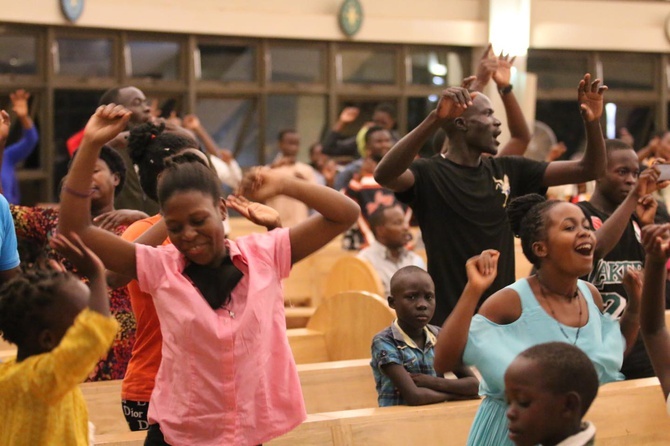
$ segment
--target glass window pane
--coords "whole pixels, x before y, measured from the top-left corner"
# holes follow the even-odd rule
[[[270,49],[271,71],[271,80],[277,82],[318,82],[323,79],[322,70],[322,60],[323,50],[316,48],[289,46],[272,46]]]
[[[460,85],[467,72],[469,72],[468,61],[464,59],[463,55],[459,52],[443,50],[412,49],[410,53],[411,65],[411,84],[438,86]]]
[[[270,163],[277,153],[277,136],[280,131],[286,129],[293,129],[297,131],[301,139],[300,151],[298,157],[300,161],[309,163],[308,148],[314,143],[318,142],[325,124],[326,114],[326,97],[318,95],[269,95],[267,101],[266,138],[266,162]]]
[[[600,58],[602,62],[604,82],[609,88],[641,90],[653,90],[656,71],[655,68],[656,55],[646,54],[622,53],[600,53]]]
[[[606,138],[613,136],[617,138],[621,137],[621,129],[626,128],[633,138],[634,142],[634,148],[637,150],[645,146],[648,141],[652,136],[656,129],[656,114],[654,106],[619,103],[613,103],[616,105],[614,122],[615,126],[613,135],[609,135],[610,128],[603,129]],[[611,105],[609,110],[612,110]]]
[[[572,100],[565,101],[557,100],[538,100],[536,104],[536,120],[541,122],[547,125],[555,135],[558,142],[563,142],[567,147],[567,151],[562,159],[568,159],[576,153],[581,152],[585,149],[585,134],[583,122],[576,101]],[[544,157],[549,150],[551,138],[542,138],[543,144],[541,147],[535,147],[534,150],[540,159]],[[550,131],[540,131],[544,134],[550,134]],[[538,133],[537,138],[541,138]]]
[[[408,132],[412,130],[420,124],[432,110],[436,107],[439,96],[437,94],[426,97],[409,97],[407,103],[407,126]],[[429,157],[440,151],[442,138],[435,148],[433,143],[439,139],[435,137],[429,139],[420,150],[420,156],[425,157]]]
[[[368,50],[344,49],[340,51],[342,71],[342,81],[345,83],[374,84],[394,84],[397,78],[396,67],[396,52],[393,50]]]
[[[538,74],[538,87],[542,89],[563,88],[572,88],[576,89],[580,80],[589,70],[588,53],[557,51],[537,51],[529,50],[528,57],[528,71]]]
[[[0,74],[37,74],[36,52],[37,40],[37,36],[0,35]]]
[[[257,107],[253,99],[200,98],[198,98],[196,106],[196,113],[205,129],[210,133],[220,148],[225,148],[231,150],[240,166],[247,167],[259,164],[259,120]]]
[[[148,77],[153,79],[174,80],[179,78],[179,62],[180,44],[176,42],[136,41],[130,41],[128,44],[130,54],[129,67],[130,75],[134,77]]]
[[[203,44],[198,45],[200,55],[201,67],[201,79],[206,80],[231,81],[252,81],[256,80],[256,48],[252,46],[239,45],[235,46],[227,46]]]
[[[57,38],[58,57],[55,69],[56,74],[81,77],[108,77],[112,76],[112,64],[113,44],[111,39],[99,38],[93,38],[89,39],[81,38]]]

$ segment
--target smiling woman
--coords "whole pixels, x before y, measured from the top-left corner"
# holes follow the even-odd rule
[[[493,294],[473,317],[480,296],[492,282],[496,272],[484,259],[485,255],[471,259],[466,266],[468,274],[468,283],[456,307],[447,320],[438,338],[435,359],[435,370],[445,372],[463,364],[476,366],[482,375],[483,383],[480,390],[486,397],[479,409],[470,432],[469,444],[511,445],[506,417],[504,373],[511,362],[524,349],[545,342],[565,342],[573,344],[586,353],[595,366],[600,384],[623,379],[620,371],[625,348],[634,342],[636,335],[629,327],[635,323],[633,312],[619,322],[603,314],[602,298],[594,286],[578,279],[591,270],[596,242],[590,222],[578,206],[569,203],[552,200],[548,201],[535,193],[512,200],[507,209],[512,231],[520,237],[524,254],[537,270],[536,275],[521,280]]]

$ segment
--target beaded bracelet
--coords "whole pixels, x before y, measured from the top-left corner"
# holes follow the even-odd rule
[[[88,198],[92,195],[92,191],[86,192],[88,193],[83,193],[70,188],[66,185],[63,185],[62,188],[63,191],[80,198]]]

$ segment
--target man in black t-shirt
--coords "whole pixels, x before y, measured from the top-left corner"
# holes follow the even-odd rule
[[[467,280],[465,264],[468,259],[490,248],[501,251],[497,278],[482,299],[514,281],[514,259],[513,238],[504,209],[512,198],[553,185],[584,182],[599,177],[605,170],[605,148],[599,121],[603,108],[603,94],[606,87],[599,87],[599,80],[592,83],[588,73],[579,84],[578,97],[587,132],[587,147],[583,159],[574,161],[558,161],[547,164],[516,157],[491,158],[486,155],[496,155],[501,122],[494,116],[490,100],[482,94],[470,93],[465,88],[452,87],[444,91],[436,109],[429,114],[419,126],[398,142],[381,161],[375,171],[375,178],[382,185],[396,192],[399,199],[409,204],[416,214],[426,246],[428,269],[436,285],[437,308],[431,323],[442,324],[457,302]],[[450,141],[449,151],[443,156],[414,160],[419,150],[438,128],[444,129]]]
[[[594,255],[594,268],[586,279],[594,285],[601,292],[606,312],[616,318],[620,317],[624,311],[639,312],[639,302],[631,302],[623,285],[624,275],[629,268],[639,271],[644,267],[645,254],[640,237],[642,226],[654,223],[657,203],[650,194],[656,189],[657,171],[651,167],[641,174],[637,155],[631,146],[619,140],[606,140],[607,160],[607,172],[597,183],[590,201],[578,203],[596,231],[597,244]],[[625,359],[621,370],[627,379],[634,379],[655,376],[642,340],[639,336],[632,349]]]

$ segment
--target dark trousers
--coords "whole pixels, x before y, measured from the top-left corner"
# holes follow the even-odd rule
[[[163,435],[158,424],[151,424],[148,429],[146,438],[143,446],[170,446],[165,440]]]
[[[147,417],[149,405],[149,402],[142,402],[127,400],[122,400],[122,408],[127,423],[131,431],[136,431],[147,430],[149,425]]]

